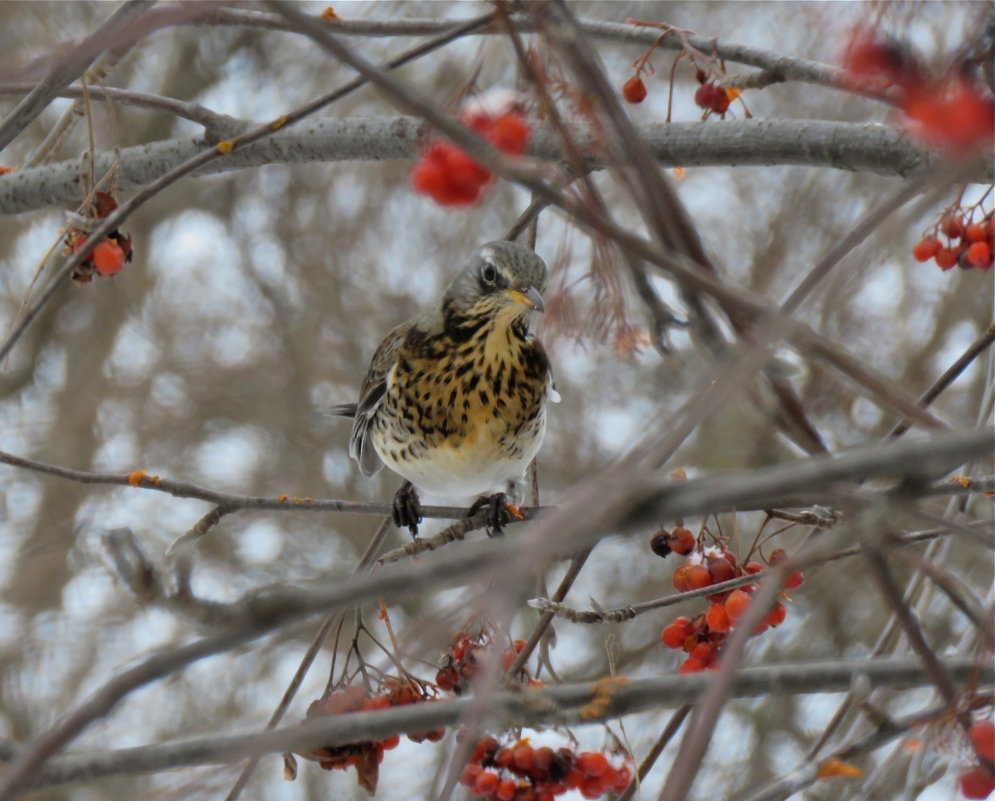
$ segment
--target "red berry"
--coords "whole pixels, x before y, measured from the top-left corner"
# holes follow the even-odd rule
[[[680,592],[685,592],[690,589],[689,582],[689,577],[690,565],[685,564],[677,568],[673,573],[672,581],[674,588]]]
[[[744,565],[744,569],[747,574],[754,574],[762,572],[766,569],[764,565],[758,562],[754,561],[749,561]]]
[[[787,552],[782,548],[777,548],[770,552],[770,555],[767,562],[771,565],[777,565],[782,563],[787,560]]]
[[[513,155],[521,155],[525,152],[530,132],[529,126],[520,113],[512,111],[501,115],[494,120],[490,130],[487,134],[487,138],[498,150]]]
[[[517,788],[514,781],[510,779],[501,780],[493,797],[501,801],[514,801],[517,792]]]
[[[679,673],[683,674],[699,672],[705,669],[705,665],[700,660],[693,658],[689,658],[679,667]]]
[[[959,249],[953,248],[943,248],[935,255],[935,261],[940,268],[945,271],[954,267],[957,263],[959,255]]]
[[[934,257],[942,247],[942,241],[935,237],[928,237],[916,244],[913,250],[913,254],[915,259],[920,262],[924,262]]]
[[[769,614],[765,620],[766,624],[773,627],[781,624],[786,619],[786,609],[783,603],[779,602]]]
[[[960,786],[961,792],[967,799],[986,799],[995,789],[995,776],[984,767],[979,765],[967,770],[960,775]]]
[[[966,227],[965,234],[965,239],[970,242],[977,242],[987,240],[989,231],[987,223],[983,221],[972,223]]]
[[[968,736],[973,747],[979,758],[986,760],[995,762],[995,723],[990,720],[975,722],[969,729]]]
[[[716,101],[718,90],[717,85],[711,82],[707,82],[700,85],[696,91],[694,97],[694,102],[700,107],[706,109],[712,109]]]
[[[948,214],[940,221],[940,231],[950,239],[958,239],[963,236],[965,229],[962,218],[958,215],[954,214]]]
[[[483,767],[480,764],[470,764],[466,765],[461,774],[460,783],[465,786],[473,788],[477,777],[483,771]]]
[[[702,565],[693,565],[688,568],[687,575],[687,585],[690,590],[695,590],[710,586],[713,582],[710,570]]]
[[[635,104],[641,103],[647,95],[647,90],[641,78],[637,75],[630,78],[624,83],[622,90],[623,97],[627,102]]]
[[[119,244],[109,239],[104,239],[93,249],[90,258],[98,274],[106,276],[115,275],[122,270],[125,262],[125,255]]]
[[[663,629],[661,636],[661,641],[666,647],[674,649],[681,648],[688,634],[688,626],[689,620],[685,617],[679,617],[669,625]]]
[[[705,620],[710,630],[714,632],[727,632],[730,628],[730,620],[723,603],[713,603],[709,608],[706,614]]]
[[[589,776],[584,778],[578,788],[577,788],[584,799],[595,799],[600,798],[604,791],[601,786],[600,777]]]
[[[577,759],[577,767],[581,770],[588,776],[599,777],[609,768],[609,763],[607,758],[602,752],[582,752]]]
[[[682,527],[677,527],[671,532],[670,539],[670,547],[672,551],[681,555],[689,555],[696,545],[695,538],[692,532],[686,528]]]
[[[383,740],[382,743],[384,750],[391,750],[399,745],[400,741],[400,735],[391,735]]]
[[[553,750],[547,746],[542,746],[533,750],[533,763],[535,767],[543,770],[547,770],[553,762],[554,756]]]
[[[528,772],[534,766],[534,751],[532,747],[526,743],[522,743],[513,750],[513,760],[514,766],[523,771]]]
[[[751,601],[750,596],[744,591],[737,589],[732,592],[725,603],[725,608],[731,622],[734,626],[745,612]]]
[[[735,574],[734,566],[724,557],[713,557],[708,559],[707,566],[709,572],[713,583],[720,583],[732,579]]]
[[[514,757],[514,752],[512,748],[504,747],[498,751],[494,758],[496,764],[501,767],[507,767],[512,764]]]
[[[626,789],[631,782],[633,777],[633,773],[631,767],[627,764],[623,764],[616,772],[616,780],[614,788],[615,792],[620,793]]]
[[[497,774],[490,770],[484,770],[477,775],[474,784],[474,792],[483,796],[491,796],[496,790],[499,783],[499,778]]]
[[[731,103],[731,99],[725,88],[719,86],[716,91],[716,95],[711,107],[712,111],[719,113],[724,113],[729,107]]]
[[[969,246],[967,250],[967,259],[970,264],[976,267],[981,268],[985,267],[991,259],[991,251],[987,242],[981,241],[976,241]]]
[[[804,577],[803,572],[792,572],[785,580],[784,585],[785,589],[795,589],[803,583]]]

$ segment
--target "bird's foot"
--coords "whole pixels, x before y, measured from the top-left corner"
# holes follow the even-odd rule
[[[479,498],[470,508],[468,516],[473,516],[483,509],[487,507],[487,516],[486,523],[488,536],[494,537],[503,535],[503,527],[509,523],[513,517],[522,517],[516,505],[507,504],[508,496],[503,491],[489,496]]]
[[[418,526],[422,521],[421,506],[417,491],[411,482],[405,481],[396,493],[392,503],[392,520],[400,528],[408,528],[413,538],[417,538]]]

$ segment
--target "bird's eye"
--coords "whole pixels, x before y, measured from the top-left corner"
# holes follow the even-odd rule
[[[481,276],[484,282],[488,284],[494,284],[497,279],[497,270],[492,264],[488,263],[483,266],[481,273]]]

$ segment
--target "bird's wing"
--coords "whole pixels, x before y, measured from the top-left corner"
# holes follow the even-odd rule
[[[382,401],[386,392],[387,378],[396,362],[398,351],[413,323],[409,322],[396,327],[381,342],[375,353],[361,390],[359,400],[352,411],[354,419],[349,451],[350,455],[359,465],[364,475],[373,475],[382,467],[382,463],[373,446],[369,433],[370,423]]]

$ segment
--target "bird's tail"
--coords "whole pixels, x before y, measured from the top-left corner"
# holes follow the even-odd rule
[[[358,404],[354,403],[347,403],[338,405],[332,408],[331,413],[334,415],[342,416],[350,418],[355,418],[357,411]]]

